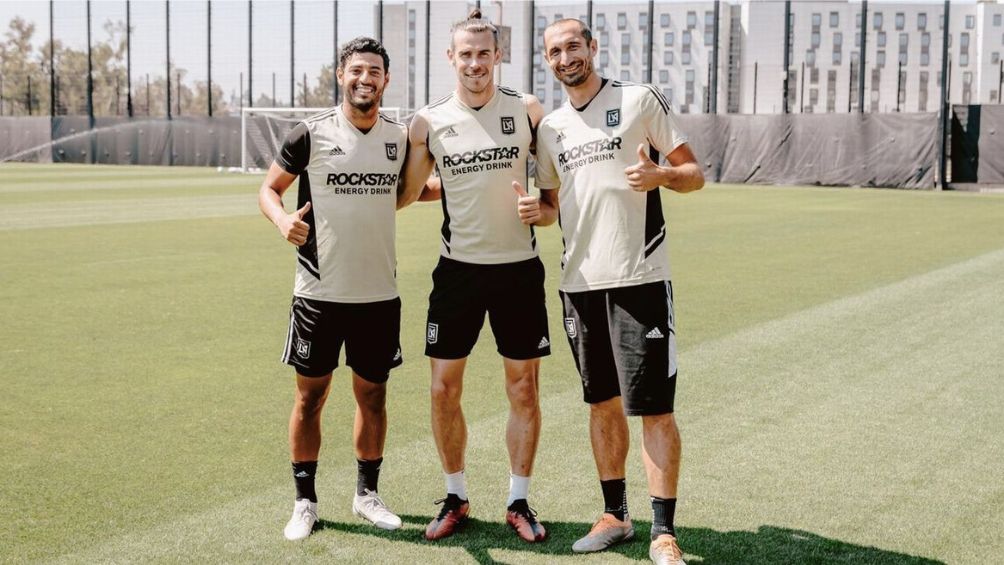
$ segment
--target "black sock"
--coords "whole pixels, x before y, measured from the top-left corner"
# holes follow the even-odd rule
[[[621,479],[601,480],[601,488],[603,493],[605,508],[605,512],[611,514],[619,520],[623,521],[627,513],[626,484],[626,480],[622,478]]]
[[[651,500],[654,516],[651,532],[652,540],[655,540],[659,535],[668,534],[675,536],[674,521],[675,509],[677,498],[664,499],[652,496]]]
[[[378,487],[379,473],[383,458],[369,461],[357,459],[357,494],[361,496],[365,494],[365,489],[377,493]]]
[[[305,499],[316,503],[317,499],[315,489],[315,478],[317,466],[317,461],[306,461],[304,462],[292,462],[292,468],[296,489],[296,500]]]

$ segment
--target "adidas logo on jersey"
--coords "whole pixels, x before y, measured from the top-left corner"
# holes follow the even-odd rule
[[[345,155],[345,153],[339,146],[336,146],[329,152],[329,156],[341,156]]]
[[[445,138],[455,137],[459,135],[451,125],[444,133],[443,136]]]
[[[556,143],[560,143],[566,139],[566,136],[564,132],[559,132],[556,138]]]
[[[656,327],[646,334],[646,338],[651,339],[657,339],[665,337],[658,327]]]
[[[543,336],[538,346],[538,349],[543,349],[549,346],[550,344],[546,336]]]

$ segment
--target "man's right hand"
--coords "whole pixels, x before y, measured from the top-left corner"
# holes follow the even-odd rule
[[[276,224],[284,239],[297,246],[301,246],[305,244],[309,233],[310,227],[307,223],[303,221],[304,216],[310,211],[312,203],[308,202],[300,209],[290,214],[281,215]]]

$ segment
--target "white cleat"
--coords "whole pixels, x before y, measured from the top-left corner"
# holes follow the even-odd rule
[[[402,520],[389,509],[376,492],[365,489],[365,494],[361,496],[357,494],[354,496],[352,508],[354,514],[372,523],[378,528],[386,530],[396,530],[402,526]]]
[[[317,503],[309,501],[308,499],[298,499],[295,504],[292,516],[284,529],[284,535],[287,540],[294,541],[305,539],[310,535],[317,520]]]

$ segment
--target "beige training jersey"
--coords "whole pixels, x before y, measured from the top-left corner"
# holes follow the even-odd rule
[[[624,169],[639,162],[638,146],[643,143],[655,162],[687,141],[678,128],[668,102],[656,88],[650,85],[605,80],[599,92],[584,108],[576,109],[567,102],[543,119],[538,129],[536,186],[541,189],[559,189],[560,223],[565,247],[562,259],[561,291],[573,292],[631,286],[670,279],[669,259],[665,245],[666,229],[661,206],[660,187],[644,193],[633,191],[628,185]]]
[[[362,303],[395,299],[398,295],[396,286],[395,221],[397,187],[406,151],[407,127],[382,115],[367,133],[360,132],[344,115],[341,106],[302,121],[292,130],[275,161],[289,173],[299,175],[298,210],[310,201],[313,207],[303,219],[311,227],[307,242],[298,248],[294,295],[329,302]]]
[[[516,210],[517,196],[511,185],[514,180],[527,187],[527,157],[533,139],[525,100],[521,93],[499,86],[489,102],[479,109],[468,107],[453,93],[425,108],[429,123],[428,147],[435,160],[442,182],[442,202],[444,217],[441,233],[441,255],[463,262],[482,264],[495,264],[521,261],[537,256],[536,240],[532,228],[521,223]]]

